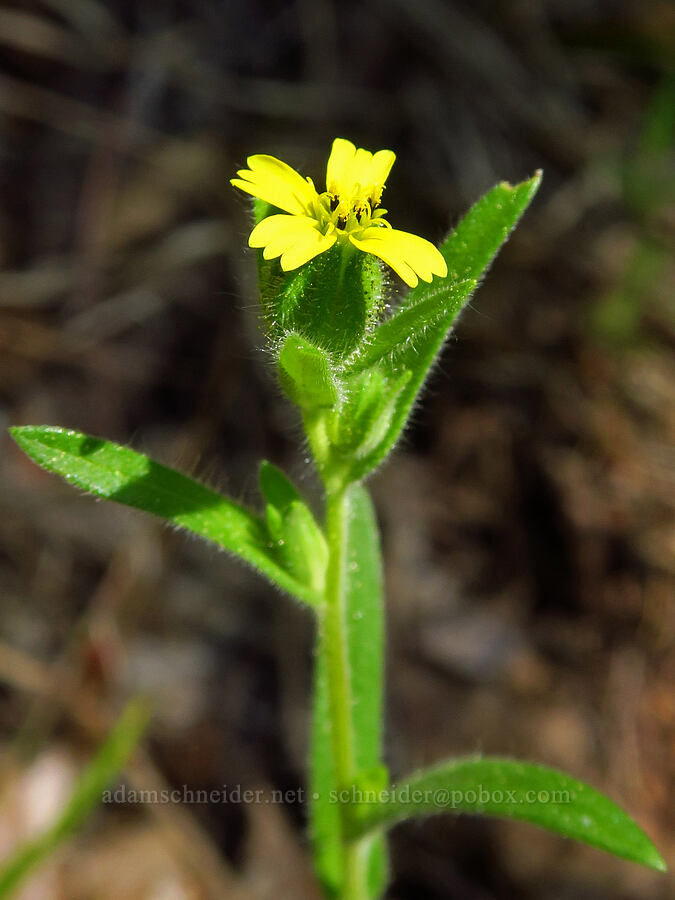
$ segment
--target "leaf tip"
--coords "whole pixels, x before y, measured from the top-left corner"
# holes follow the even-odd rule
[[[657,871],[664,873],[668,871],[668,867],[665,861],[653,844],[650,843],[649,852],[643,860],[645,865]]]
[[[30,432],[30,426],[11,426],[7,429],[10,436],[19,447],[23,449]]]
[[[543,177],[543,169],[539,168],[534,172],[534,174],[524,183],[530,187],[530,195],[532,198],[537,191],[542,181]]]

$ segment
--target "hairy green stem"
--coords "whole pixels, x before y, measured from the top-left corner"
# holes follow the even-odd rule
[[[352,783],[355,777],[355,741],[352,716],[352,688],[349,655],[346,583],[347,549],[349,522],[349,502],[346,489],[327,494],[326,507],[326,535],[329,553],[323,620],[323,646],[325,654],[331,728],[333,758],[337,787],[341,789]],[[359,842],[350,841],[342,822],[343,881],[341,895],[342,900],[368,900],[364,854]]]

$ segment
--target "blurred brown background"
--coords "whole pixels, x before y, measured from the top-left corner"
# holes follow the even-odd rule
[[[403,446],[371,483],[383,529],[389,595],[388,748],[394,774],[456,753],[499,752],[552,764],[587,779],[626,806],[673,862],[672,802],[675,768],[674,307],[675,158],[675,7],[669,2],[594,0],[358,0],[123,2],[46,0],[0,5],[0,424],[57,423],[129,443],[254,504],[257,460],[265,455],[317,491],[305,473],[296,417],[276,388],[257,319],[254,260],[247,250],[248,204],[227,182],[249,153],[271,152],[320,180],[333,136],[398,153],[386,200],[394,224],[436,240],[498,179],[520,180],[542,166],[545,180],[534,205],[493,268],[449,344]],[[295,789],[303,783],[312,638],[309,617],[236,563],[144,516],[86,499],[29,463],[6,437],[0,437],[0,779],[0,855],[49,816],[125,698],[143,690],[157,709],[144,754],[128,769],[127,785]],[[304,844],[305,808],[296,804],[117,805],[99,810],[85,831],[26,888],[24,898],[314,898]],[[447,817],[400,827],[393,836],[393,898],[667,898],[674,881],[524,826]]]

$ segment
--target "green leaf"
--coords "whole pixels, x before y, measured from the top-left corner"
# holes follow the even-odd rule
[[[261,492],[266,502],[282,512],[286,511],[293,501],[301,500],[300,494],[292,483],[280,469],[266,460],[262,460],[259,469],[259,480]]]
[[[328,355],[308,340],[295,333],[289,333],[283,343],[278,359],[281,384],[289,398],[304,410],[310,410],[334,406],[338,399],[338,388]]]
[[[105,440],[55,426],[27,426],[10,428],[13,438],[28,456],[48,471],[61,476],[69,483],[97,497],[140,509],[160,517],[170,523],[212,541],[251,565],[282,589],[311,605],[317,606],[322,600],[315,590],[300,582],[283,568],[276,556],[274,545],[270,543],[265,523],[247,510],[199,483],[132,450]]]
[[[542,180],[542,172],[538,170],[533,177],[514,186],[506,182],[501,182],[488,192],[473,206],[440,248],[448,266],[449,273],[455,280],[478,279],[483,276],[499,250],[536,194]],[[414,305],[435,292],[435,284],[420,282],[406,297],[405,306]]]
[[[348,514],[347,551],[344,566],[346,581],[347,618],[354,760],[357,769],[364,773],[381,772],[382,742],[382,696],[383,610],[381,561],[377,523],[369,495],[361,485],[352,485],[347,492]],[[342,874],[340,806],[334,800],[334,793],[338,788],[334,771],[325,655],[320,631],[316,659],[311,761],[311,830],[318,873],[329,896],[337,896]],[[369,880],[372,897],[380,897],[388,879],[386,847],[382,837],[375,836],[366,851],[369,856]]]
[[[0,869],[0,898],[8,897],[33,870],[42,863],[67,839],[77,832],[90,814],[102,800],[102,794],[112,779],[116,776],[139,741],[149,719],[149,713],[145,704],[139,701],[130,703],[110,733],[94,758],[79,777],[73,793],[58,819],[46,832],[18,849]]]
[[[308,507],[299,499],[292,503],[283,518],[281,545],[278,552],[288,571],[304,584],[308,585],[319,593],[324,590],[328,557],[328,550],[324,536]]]
[[[537,173],[534,177],[514,187],[505,183],[499,184],[484,196],[465,216],[443,245],[441,251],[448,265],[449,274],[445,280],[435,279],[430,285],[422,282],[409,292],[398,312],[374,331],[362,354],[358,354],[348,363],[356,369],[377,359],[387,377],[397,377],[407,370],[412,373],[408,382],[399,395],[385,435],[377,447],[360,461],[351,474],[354,479],[362,478],[379,465],[392,449],[404,428],[417,397],[449,332],[470,296],[473,288],[485,271],[531,201],[540,183],[542,173]],[[408,340],[404,339],[408,328]]]
[[[327,420],[327,429],[338,467],[343,468],[348,467],[353,457],[360,458],[368,454],[378,446],[388,430],[398,397],[412,375],[408,370],[393,378],[388,378],[380,368],[370,368],[344,381],[344,399],[341,405],[330,414]]]
[[[253,202],[253,216],[254,224],[257,225],[261,220],[274,212],[281,212],[266,201],[256,198],[252,198]]]
[[[351,374],[371,368],[384,359],[393,362],[402,355],[410,356],[411,346],[422,340],[429,331],[440,326],[447,330],[463,307],[477,286],[477,279],[469,279],[448,283],[448,279],[444,279],[434,290],[428,291],[427,296],[412,305],[406,304],[373,331],[369,339],[345,368],[345,374]]]
[[[354,485],[349,488],[347,496],[349,515],[347,554],[345,563],[348,628],[349,660],[351,679],[353,730],[355,737],[355,762],[358,770],[370,770],[379,766],[382,754],[383,618],[383,592],[381,558],[378,528],[374,510],[367,490],[362,485]]]
[[[470,758],[448,762],[416,774],[393,787],[375,803],[355,790],[350,818],[352,836],[357,838],[383,827],[389,827],[402,820],[421,815],[465,812],[526,821],[609,852],[620,857],[664,872],[665,863],[651,842],[635,822],[610,800],[589,786],[558,771],[546,767],[497,758]]]
[[[270,539],[275,545],[275,553],[287,571],[302,583],[310,586],[319,593],[323,593],[328,559],[328,550],[323,532],[296,489],[282,471],[267,461],[262,461],[260,469],[260,481],[261,491],[267,502],[266,519]]]

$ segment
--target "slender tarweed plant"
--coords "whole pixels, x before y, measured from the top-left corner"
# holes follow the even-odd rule
[[[318,521],[296,486],[273,463],[260,463],[261,510],[256,513],[131,449],[56,426],[13,427],[13,438],[34,461],[92,495],[148,511],[230,551],[307,608],[317,627],[308,784],[311,841],[317,874],[327,897],[354,900],[381,897],[389,878],[386,831],[400,820],[433,814],[465,812],[527,821],[653,868],[664,869],[663,861],[647,837],[627,815],[594,789],[556,770],[508,759],[477,756],[450,760],[391,782],[382,747],[383,617],[382,567],[376,519],[365,483],[395,447],[443,343],[482,276],[537,191],[541,173],[517,185],[499,183],[470,210],[439,249],[424,238],[393,228],[382,202],[385,183],[396,157],[390,150],[372,153],[336,138],[327,165],[325,191],[274,156],[254,155],[231,183],[256,199],[249,245],[257,250],[260,297],[266,334],[284,393],[297,408],[326,499]],[[410,289],[392,312],[386,314],[385,289],[391,268]]]

